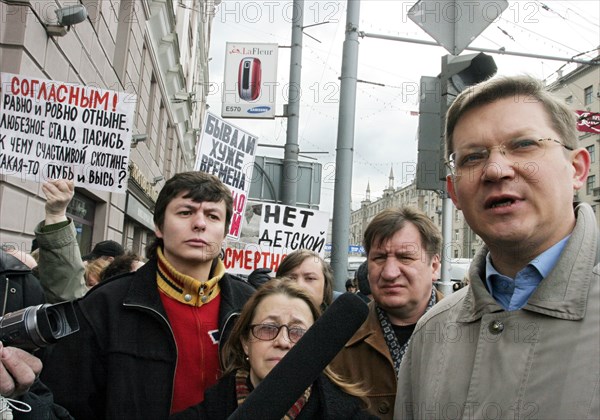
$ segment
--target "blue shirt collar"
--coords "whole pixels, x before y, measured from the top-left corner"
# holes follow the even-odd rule
[[[569,235],[536,257],[516,275],[515,280],[509,277],[501,274],[494,268],[489,252],[486,257],[486,285],[488,290],[498,303],[507,310],[511,310],[518,309],[523,306],[542,280],[551,272],[558,260],[570,236]]]

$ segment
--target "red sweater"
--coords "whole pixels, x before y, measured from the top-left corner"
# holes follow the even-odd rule
[[[221,299],[219,281],[225,272],[223,264],[219,259],[213,268],[210,279],[202,281],[180,273],[171,266],[159,248],[158,258],[157,282],[162,303],[165,309],[169,323],[173,332],[177,348],[177,362],[173,386],[171,413],[177,412],[204,401],[204,390],[216,383],[220,373],[218,350],[219,331],[218,318]]]

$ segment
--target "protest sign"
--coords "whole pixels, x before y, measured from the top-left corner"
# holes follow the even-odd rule
[[[89,188],[124,193],[127,189],[131,128],[135,104],[135,95],[7,73],[1,73],[2,93],[0,100],[0,175],[9,175],[38,182],[60,178],[74,180],[76,185]]]
[[[215,175],[230,188],[233,196],[233,213],[228,237],[236,239],[240,237],[243,218],[251,182],[252,173],[257,145],[257,137],[219,118],[211,113],[207,113],[202,131],[201,142],[194,169]]]
[[[241,242],[228,242],[223,254],[224,264],[228,272],[247,275],[257,268],[270,268],[273,272],[277,271],[280,263],[289,253],[298,249],[311,249],[324,258],[329,220],[328,213],[316,210],[272,203],[262,203],[249,206],[246,212],[247,228]]]
[[[227,271],[234,274],[248,275],[258,268],[270,268],[274,274],[277,271],[280,264],[287,254],[271,252],[269,246],[262,246],[255,243],[229,242],[227,247],[223,251],[222,257]]]
[[[258,245],[267,245],[275,251],[288,253],[298,249],[308,249],[316,252],[323,257],[325,250],[326,237],[328,225],[328,213],[320,211],[278,204],[263,204],[261,218],[260,234],[258,241]]]

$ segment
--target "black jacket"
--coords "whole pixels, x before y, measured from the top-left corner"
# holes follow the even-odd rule
[[[343,420],[378,419],[362,409],[360,399],[345,393],[324,375],[320,375],[313,384],[313,388],[307,403],[296,420],[320,419],[333,420]],[[205,399],[202,403],[176,414],[172,415],[171,420],[223,420],[228,418],[238,407],[236,396],[235,372],[223,377],[212,387],[205,392]]]
[[[5,252],[0,250],[0,316],[27,307],[40,304],[45,303],[45,299],[43,290],[39,282],[28,267],[15,257]]]
[[[30,269],[14,256],[0,250],[0,318],[8,313],[20,310],[31,306],[35,306],[45,303],[44,292],[36,277],[32,274]],[[23,412],[13,409],[13,416],[15,420],[37,420],[63,418],[71,418],[63,409],[53,404],[53,398],[51,392],[37,379],[28,392],[17,399],[31,406],[31,412]],[[0,329],[0,341],[2,341],[2,329]]]
[[[58,342],[45,362],[42,378],[53,391],[56,401],[65,407],[78,419],[164,419],[169,417],[178,352],[173,334],[160,298],[156,282],[157,262],[153,258],[136,272],[114,278],[95,287],[77,302],[76,308],[80,324],[80,332]],[[242,280],[226,274],[220,281],[221,299],[219,314],[219,329],[222,337],[228,336],[232,322],[254,290]]]

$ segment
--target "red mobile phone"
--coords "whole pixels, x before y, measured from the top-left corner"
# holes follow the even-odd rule
[[[238,73],[238,91],[240,98],[246,101],[255,101],[260,96],[261,82],[261,62],[258,58],[252,57],[245,57],[240,61]]]

